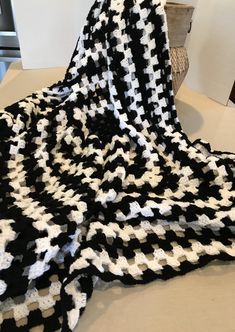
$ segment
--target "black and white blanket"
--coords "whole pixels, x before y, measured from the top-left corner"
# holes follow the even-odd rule
[[[235,259],[235,154],[211,151],[209,144],[199,140],[191,143],[181,128],[174,103],[166,21],[163,0],[96,0],[89,14],[63,81],[41,90],[1,111],[0,122],[0,323],[2,332],[29,331],[33,327],[43,325],[43,332],[73,331],[98,279],[107,282],[118,280],[125,284],[144,284],[156,279],[166,279],[183,274],[206,264],[215,259],[230,260]]]

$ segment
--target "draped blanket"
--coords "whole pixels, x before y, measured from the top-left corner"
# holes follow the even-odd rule
[[[89,14],[63,80],[28,97],[2,110],[0,116],[0,322],[2,332],[27,331],[36,326],[43,326],[43,332],[73,331],[98,279],[108,283],[116,279],[127,285],[147,283],[156,279],[167,279],[187,272],[202,266],[215,259],[230,260],[235,259],[235,154],[212,151],[209,144],[200,140],[191,143],[181,128],[177,117],[173,94],[166,21],[163,2],[159,0],[96,0]]]

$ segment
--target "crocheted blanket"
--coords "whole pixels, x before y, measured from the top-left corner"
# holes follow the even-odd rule
[[[156,279],[167,279],[187,272],[202,266],[215,259],[230,260],[235,259],[235,154],[212,151],[208,143],[198,140],[191,143],[181,128],[176,112],[173,94],[166,21],[163,2],[159,0],[96,0],[89,14],[63,81],[41,90],[1,111],[0,118],[0,270],[0,323],[2,332],[27,331],[42,324],[44,332],[73,331],[98,279],[107,282],[118,280],[125,284],[144,284]]]

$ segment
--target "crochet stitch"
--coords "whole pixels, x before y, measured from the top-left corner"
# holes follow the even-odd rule
[[[215,259],[232,260],[235,256],[235,154],[212,151],[208,143],[198,140],[191,143],[183,131],[177,117],[172,88],[171,70],[164,3],[159,0],[96,0],[89,14],[63,81],[35,93],[1,111],[0,116],[0,229],[0,323],[2,332],[27,331],[42,324],[44,332],[73,331],[98,279],[108,282],[119,280],[124,284],[130,285],[147,283],[156,279],[165,279],[184,274],[206,264]]]

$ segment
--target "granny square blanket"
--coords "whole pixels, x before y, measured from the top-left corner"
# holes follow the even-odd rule
[[[0,331],[5,332],[26,332],[40,325],[44,332],[73,332],[98,280],[109,282],[117,280],[127,285],[144,284],[157,279],[165,279],[184,274],[216,259],[233,260],[235,256],[235,154],[212,150],[209,144],[201,140],[190,142],[179,123],[174,102],[164,1],[156,0],[96,0],[89,13],[63,80],[47,88],[43,89],[0,111]]]

